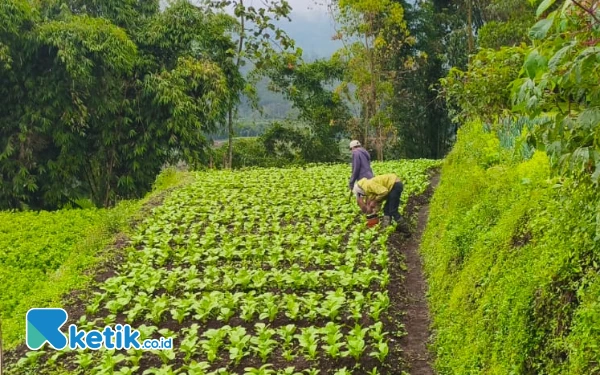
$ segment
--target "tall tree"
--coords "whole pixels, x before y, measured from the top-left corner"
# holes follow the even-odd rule
[[[26,0],[5,0],[0,5],[0,26],[0,47],[0,57],[5,63],[0,71],[0,164],[2,179],[0,186],[0,206],[9,207],[55,208],[79,198],[89,198],[99,205],[110,205],[120,198],[137,197],[147,191],[163,164],[183,160],[194,165],[202,161],[208,146],[202,132],[214,129],[225,116],[229,94],[225,69],[214,60],[234,47],[227,33],[233,24],[229,17],[208,15],[186,1],[175,2],[163,12],[158,11],[158,0],[141,3],[135,0],[41,0],[37,8]]]
[[[600,67],[598,56],[600,40],[600,17],[598,13],[598,1],[559,1],[547,0],[540,3],[536,13],[539,19],[531,29],[529,34],[535,45],[529,50],[521,71],[522,77],[513,83],[515,108],[529,117],[543,120],[541,124],[533,129],[531,139],[535,146],[547,152],[558,171],[566,175],[577,176],[593,182],[596,189],[600,182],[600,90],[598,86]]]
[[[394,127],[392,126],[390,105],[393,95],[392,81],[397,71],[387,69],[387,62],[395,52],[405,45],[413,42],[404,19],[404,10],[401,4],[387,0],[378,1],[362,0],[341,0],[333,4],[332,11],[335,19],[339,26],[338,39],[343,40],[344,46],[334,55],[334,59],[343,61],[346,66],[346,75],[342,86],[345,90],[351,85],[355,86],[354,97],[361,106],[361,133],[365,148],[373,143],[379,160],[383,160],[385,147],[394,140]],[[406,56],[405,67],[410,68],[412,64],[412,57]]]
[[[259,69],[277,53],[275,49],[279,48],[279,52],[294,49],[294,43],[282,29],[277,27],[273,22],[284,18],[288,19],[292,8],[286,0],[263,0],[261,6],[256,7],[248,4],[248,0],[205,0],[204,4],[210,9],[222,10],[228,7],[233,7],[233,12],[238,21],[235,60],[235,66],[239,70],[243,64],[249,62]],[[228,104],[227,122],[228,126],[228,153],[227,166],[232,167],[234,128],[234,111],[240,100],[240,87],[236,86],[236,90],[232,91]],[[248,92],[252,92],[251,86]]]
[[[403,70],[406,56],[414,56],[414,68],[397,77],[394,81],[394,98],[392,104],[393,118],[398,136],[398,142],[388,150],[388,155],[393,158],[407,157],[412,158],[440,158],[444,156],[451,143],[453,134],[452,125],[448,117],[444,99],[439,97],[437,87],[439,79],[447,74],[444,40],[444,30],[439,27],[441,16],[430,2],[425,2],[415,5],[405,1],[399,1],[405,9],[405,16],[411,35],[416,39],[414,44],[406,45],[394,54],[388,62],[390,69]]]
[[[343,133],[350,118],[350,110],[338,92],[330,88],[344,78],[344,66],[337,61],[317,60],[309,63],[301,62],[299,55],[283,55],[281,59],[272,63],[267,72],[272,81],[272,89],[281,92],[293,103],[294,108],[298,110],[300,119],[307,122],[310,132],[301,148],[303,159],[310,162],[329,162],[339,160],[340,156],[338,144],[338,136]],[[275,128],[278,133],[270,132],[269,134],[288,136],[283,128]],[[291,132],[293,136],[297,132]]]

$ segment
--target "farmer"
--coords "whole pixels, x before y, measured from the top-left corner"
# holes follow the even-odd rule
[[[399,212],[400,199],[403,189],[403,185],[399,178],[394,174],[384,174],[370,179],[364,178],[360,179],[354,186],[353,191],[356,196],[358,205],[363,213],[368,214],[372,214],[378,212],[380,203],[385,200],[385,204],[383,208],[384,212],[383,225],[388,225],[392,219],[396,222],[400,222],[402,218]]]
[[[371,168],[370,163],[370,156],[367,150],[363,148],[358,140],[354,140],[350,142],[349,146],[352,153],[352,173],[349,182],[349,189],[352,190],[356,182],[363,178],[369,179],[374,177],[374,174]]]

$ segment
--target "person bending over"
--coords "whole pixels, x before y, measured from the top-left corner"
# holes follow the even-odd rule
[[[399,212],[400,199],[403,189],[403,185],[400,179],[394,174],[385,174],[368,179],[364,177],[354,185],[353,191],[356,196],[358,205],[363,213],[370,214],[378,212],[381,202],[386,201],[383,207],[384,215],[383,224],[386,225],[390,223],[392,218],[396,222],[400,222],[402,218]]]

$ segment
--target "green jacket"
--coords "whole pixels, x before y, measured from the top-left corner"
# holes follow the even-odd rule
[[[390,192],[393,188],[398,178],[395,174],[385,174],[376,176],[371,179],[364,178],[358,181],[358,186],[362,189],[369,200],[382,201]]]

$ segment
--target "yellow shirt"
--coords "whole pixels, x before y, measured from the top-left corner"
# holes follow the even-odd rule
[[[393,188],[395,183],[398,178],[395,174],[385,174],[376,176],[371,179],[364,178],[357,182],[358,186],[362,189],[369,200],[373,200],[380,201],[384,199],[389,193]]]

